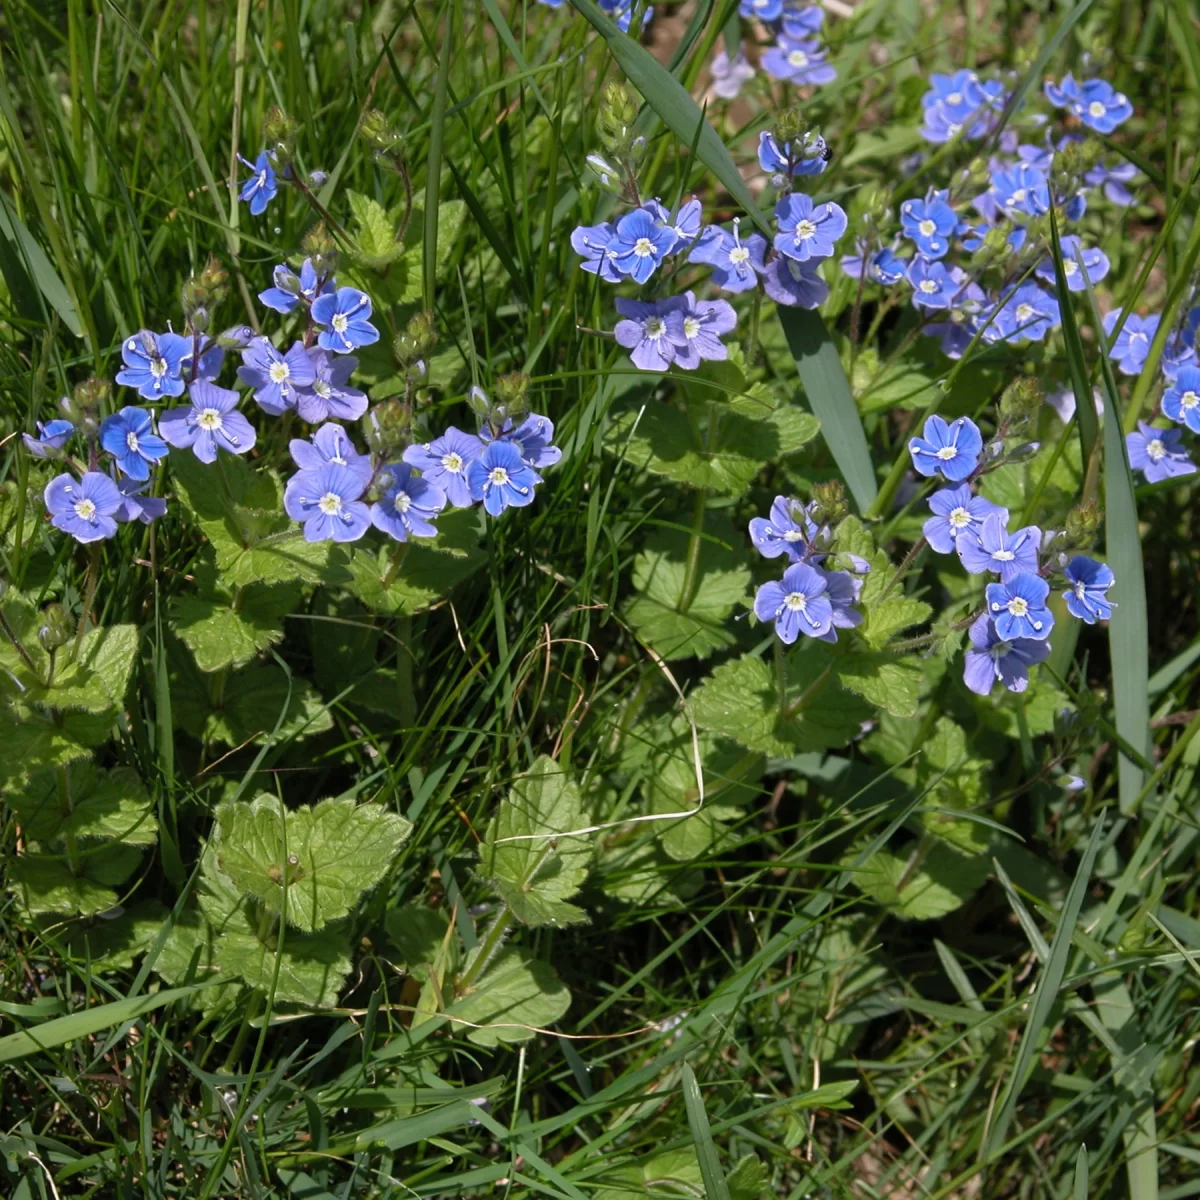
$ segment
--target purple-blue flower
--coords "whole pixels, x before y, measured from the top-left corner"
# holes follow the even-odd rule
[[[977,537],[985,519],[994,515],[1006,523],[1009,515],[1007,509],[996,505],[982,497],[973,495],[968,485],[962,484],[956,487],[943,489],[932,494],[927,501],[933,514],[923,525],[924,537],[934,551],[943,554],[951,553],[966,539]]]
[[[370,456],[357,451],[343,427],[333,421],[322,425],[314,432],[311,441],[297,438],[290,441],[289,448],[293,460],[301,471],[316,471],[330,464],[345,467],[356,473],[367,487],[374,475]]]
[[[333,282],[318,275],[311,258],[305,258],[298,277],[287,264],[278,264],[273,271],[274,286],[259,293],[258,299],[267,307],[284,314],[292,313],[301,302],[308,305],[319,295],[334,292]]]
[[[942,261],[931,261],[917,254],[908,266],[907,279],[913,289],[912,304],[920,309],[939,310],[951,308],[962,290],[967,286],[967,278],[960,268],[946,266]]]
[[[1084,181],[1089,187],[1102,188],[1104,195],[1109,201],[1122,207],[1128,207],[1134,203],[1134,198],[1127,185],[1139,179],[1140,173],[1132,163],[1122,161],[1110,167],[1098,163],[1084,174]]]
[[[818,532],[816,525],[800,501],[777,494],[767,518],[756,517],[749,522],[749,531],[752,542],[761,555],[767,558],[775,558],[785,554],[791,562],[801,562],[807,557],[811,542]]]
[[[668,226],[675,235],[675,240],[670,253],[679,253],[693,245],[701,232],[703,213],[701,202],[694,196],[682,203],[674,213],[666,217],[663,223]]]
[[[185,386],[182,377],[183,362],[190,358],[192,347],[191,340],[175,333],[156,334],[148,330],[142,330],[125,340],[122,345],[122,358],[125,366],[115,377],[118,384],[135,388],[142,397],[151,400],[182,395]]]
[[[1000,341],[1039,341],[1061,323],[1060,307],[1056,299],[1033,282],[1026,282],[1016,289],[996,312],[994,320],[984,333],[984,339],[990,343]]]
[[[828,296],[828,286],[818,272],[821,260],[814,259],[804,262],[799,262],[789,257],[776,255],[767,266],[763,280],[765,293],[778,304],[809,309],[816,309]]]
[[[1107,565],[1082,555],[1075,555],[1063,571],[1068,586],[1062,594],[1070,614],[1089,624],[1110,618],[1113,605],[1107,598],[1107,591],[1115,582],[1113,573]]]
[[[850,629],[858,627],[864,619],[863,614],[853,606],[858,602],[863,586],[863,580],[846,571],[824,571],[827,588],[825,593],[830,602],[832,611],[831,617],[832,628],[822,635],[818,635],[822,640],[833,643],[837,641],[836,629]]]
[[[53,419],[47,423],[37,422],[38,436],[36,437],[27,433],[22,435],[25,446],[31,454],[38,458],[56,458],[74,432],[74,425],[70,421],[63,419]]]
[[[1049,80],[1045,83],[1045,93],[1051,104],[1058,108],[1066,108],[1084,124],[1100,133],[1109,134],[1132,115],[1133,109],[1127,97],[1114,89],[1107,81],[1099,79],[1088,80],[1078,84],[1068,72],[1059,85]]]
[[[251,170],[251,176],[243,185],[239,194],[239,199],[250,203],[250,213],[257,216],[264,212],[267,206],[277,193],[277,177],[267,152],[263,150],[253,164],[239,155],[239,161]]]
[[[824,10],[819,4],[805,3],[801,0],[785,0],[782,18],[784,33],[793,38],[802,38],[818,34],[824,22]]]
[[[925,199],[914,199],[903,202],[900,209],[902,226],[906,236],[915,242],[918,252],[927,259],[939,259],[947,253],[958,222],[957,216],[947,200],[947,192],[934,193]]]
[[[1162,411],[1169,419],[1186,426],[1193,432],[1200,432],[1200,370],[1195,367],[1184,367],[1178,374],[1172,386],[1165,391],[1162,400]]]
[[[683,330],[683,314],[679,298],[647,303],[617,297],[616,310],[624,318],[615,325],[614,333],[617,343],[631,350],[631,360],[639,369],[651,371],[666,371],[674,360],[679,349],[686,345],[687,340]]]
[[[682,317],[683,344],[676,346],[675,362],[680,368],[690,370],[698,368],[702,361],[721,361],[727,359],[729,352],[719,336],[733,331],[737,322],[736,314],[730,304],[723,300],[696,301],[693,291],[684,293],[685,307]]]
[[[319,335],[318,342],[321,348],[336,353],[348,353],[356,348],[375,343],[379,337],[378,331],[369,321],[372,311],[372,302],[366,294],[352,287],[340,287],[334,292],[321,295],[314,300],[311,307],[312,320],[319,326],[326,326]]]
[[[1120,371],[1127,375],[1139,375],[1144,365],[1160,321],[1160,314],[1151,314],[1144,317],[1132,312],[1126,319],[1108,356],[1116,362]],[[1103,318],[1103,325],[1106,335],[1111,336],[1123,309],[1115,308]]]
[[[765,270],[764,261],[767,245],[766,238],[755,232],[742,241],[739,230],[740,220],[734,219],[732,231],[726,231],[717,226],[707,226],[689,253],[688,262],[709,264],[714,267],[710,281],[723,290],[736,293],[752,289],[757,281],[757,275]]]
[[[511,418],[506,419],[496,435],[485,423],[480,432],[479,440],[483,446],[494,440],[510,442],[516,446],[529,466],[540,469],[555,465],[562,459],[562,450],[553,444],[554,426],[550,418],[532,412],[514,429]]]
[[[828,594],[828,579],[825,573],[805,563],[799,563],[788,567],[780,582],[773,581],[760,586],[754,598],[754,613],[764,623],[774,622],[776,633],[785,644],[793,644],[800,634],[821,639],[833,628],[833,606]]]
[[[439,437],[428,443],[411,445],[404,450],[403,460],[420,470],[424,478],[428,479],[442,490],[452,506],[460,508],[470,507],[475,501],[467,477],[467,468],[484,450],[480,438],[451,426]]]
[[[610,249],[615,230],[612,224],[604,223],[592,226],[579,226],[572,232],[570,240],[572,247],[583,259],[580,265],[583,270],[596,275],[609,282],[620,282],[622,275],[615,265],[616,252]]]
[[[237,367],[238,378],[251,389],[258,405],[271,415],[280,415],[288,409],[296,407],[298,389],[313,384],[315,376],[313,364],[302,342],[296,341],[286,353],[278,349],[265,337],[257,337],[242,353],[243,366]]]
[[[256,435],[248,420],[236,408],[238,393],[198,379],[189,386],[190,406],[174,408],[162,413],[159,418],[159,433],[165,441],[178,448],[190,448],[200,461],[207,463],[215,461],[219,448],[234,454],[246,453],[255,445]]]
[[[732,61],[722,49],[715,56],[710,65],[710,72],[713,78],[713,92],[722,99],[733,99],[738,96],[743,85],[757,74],[740,50]]]
[[[44,501],[54,526],[74,537],[79,543],[91,543],[112,537],[117,529],[116,515],[122,506],[123,498],[115,483],[105,474],[89,470],[77,481],[73,476],[64,473],[51,480],[44,490]]]
[[[294,399],[297,412],[304,421],[314,425],[329,419],[350,421],[360,419],[368,408],[368,397],[361,390],[348,386],[348,379],[358,365],[358,359],[351,355],[335,357],[318,347],[310,347],[306,351],[314,377],[308,385],[297,384]]]
[[[101,447],[113,457],[122,473],[137,481],[149,480],[151,466],[169,453],[167,444],[154,432],[150,413],[145,409],[127,406],[106,418],[100,425],[99,436]]]
[[[836,78],[836,70],[825,60],[825,55],[817,41],[804,38],[795,38],[781,32],[776,44],[763,53],[760,60],[763,70],[773,77],[799,86],[828,84]]]
[[[381,471],[377,481],[382,493],[370,509],[372,525],[401,543],[407,541],[411,537],[436,537],[437,530],[433,522],[447,503],[446,494],[430,478],[414,475],[412,466],[407,463],[388,464]]]
[[[1186,476],[1195,472],[1196,468],[1181,444],[1181,432],[1177,429],[1159,429],[1139,420],[1139,429],[1126,437],[1126,445],[1131,468],[1142,472],[1147,482],[1156,483],[1168,478]]]
[[[1010,533],[1005,526],[1008,518],[1007,509],[998,509],[984,518],[977,531],[970,535],[958,538],[956,546],[958,555],[966,570],[971,574],[998,573],[1003,583],[1022,571],[1036,573],[1038,569],[1038,552],[1041,541],[1041,529],[1032,525]]]
[[[670,227],[660,223],[642,207],[624,215],[617,223],[607,250],[614,255],[613,262],[619,273],[632,277],[637,283],[646,283],[666,254],[671,252],[677,239],[675,231]]]
[[[830,257],[834,252],[836,243],[847,229],[847,216],[839,206],[831,202],[815,206],[810,196],[803,193],[792,193],[779,201],[775,207],[775,213],[780,231],[774,239],[775,248],[781,253],[799,262]]]
[[[302,470],[290,479],[285,487],[284,507],[289,517],[303,525],[305,541],[310,542],[328,541],[351,542],[360,539],[371,525],[371,510],[359,498],[367,487],[360,475],[347,467],[330,463],[315,470]]]
[[[1065,278],[1068,289],[1072,291],[1083,291],[1088,281],[1093,284],[1103,279],[1110,269],[1109,259],[1100,248],[1083,248],[1078,235],[1068,235],[1061,238],[1061,248]],[[1056,282],[1056,272],[1053,258],[1047,257],[1035,268],[1035,274],[1052,285]],[[1083,264],[1080,268],[1080,258]]]
[[[819,135],[806,134],[803,140],[795,145],[789,142],[780,147],[773,133],[769,131],[761,131],[757,158],[763,170],[772,174],[780,173],[795,176],[814,176],[823,173],[827,166],[830,153],[824,138]]]
[[[495,441],[485,447],[480,456],[468,464],[467,478],[473,500],[482,500],[486,512],[492,516],[498,516],[508,507],[522,507],[533,503],[535,486],[542,482],[541,476],[527,464],[516,446],[508,442]]]
[[[949,423],[939,416],[933,415],[926,420],[922,436],[914,436],[908,444],[915,469],[923,476],[932,476],[939,472],[950,481],[959,482],[967,478],[975,469],[983,445],[981,433],[973,421],[965,417],[960,417]]]
[[[1032,216],[1041,215],[1048,210],[1048,190],[1046,177],[1041,171],[1025,162],[1019,162],[1011,167],[993,172],[989,192],[994,196],[999,207],[1008,215],[1019,212]]]
[[[114,516],[118,522],[130,522],[137,520],[147,525],[166,514],[167,504],[166,500],[161,498],[145,496],[145,492],[150,485],[148,481],[139,481],[128,476],[116,481],[123,503]]]
[[[740,0],[739,13],[742,17],[749,19],[756,18],[764,22],[770,22],[779,19],[783,10],[783,0]]]
[[[985,592],[987,610],[994,621],[998,637],[1006,641],[1021,639],[1045,640],[1053,629],[1054,618],[1046,603],[1050,588],[1048,583],[1036,574],[1027,571],[1017,573],[1007,580],[987,585]]]
[[[1005,640],[1000,636],[992,619],[984,612],[971,626],[968,632],[971,648],[965,653],[964,682],[969,689],[979,695],[988,695],[997,679],[1012,692],[1022,692],[1027,688],[1029,668],[1045,661],[1051,651],[1047,641],[1024,638]]]

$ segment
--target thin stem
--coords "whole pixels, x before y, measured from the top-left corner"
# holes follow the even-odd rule
[[[73,656],[78,656],[84,634],[86,630],[88,617],[93,603],[99,576],[100,558],[100,548],[98,544],[94,544],[91,549],[83,606],[79,618]]]
[[[470,966],[458,982],[459,994],[469,991],[477,982],[498,949],[514,920],[511,910],[505,907],[493,922],[482,942]]]
[[[381,580],[381,586],[386,589],[392,583],[409,547],[409,542],[399,543],[393,553],[390,565],[386,573]]]
[[[39,681],[41,677],[32,658],[17,636],[1,607],[0,610],[0,629],[11,643],[26,666]]]
[[[698,589],[705,513],[707,500],[706,489],[701,488],[696,491],[694,503],[693,517],[686,558],[684,578],[677,610],[683,615],[688,611]]]

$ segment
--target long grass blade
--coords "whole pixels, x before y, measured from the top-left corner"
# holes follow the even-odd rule
[[[690,1064],[684,1063],[682,1070],[682,1082],[687,1119],[697,1154],[706,1195],[709,1200],[730,1200],[730,1193],[727,1181],[722,1171],[698,1083]]]

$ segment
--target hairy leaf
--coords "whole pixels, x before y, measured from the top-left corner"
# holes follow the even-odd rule
[[[501,952],[471,992],[455,1001],[448,1011],[462,1021],[485,1027],[469,1029],[467,1037],[477,1045],[494,1047],[502,1044],[526,1041],[536,1036],[535,1029],[527,1027],[547,1028],[566,1014],[571,1002],[570,992],[548,965],[522,949],[511,947]]]

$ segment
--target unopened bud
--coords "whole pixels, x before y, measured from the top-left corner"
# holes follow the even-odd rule
[[[411,316],[403,331],[393,339],[393,354],[399,364],[405,366],[427,358],[437,346],[438,340],[434,313],[427,311],[421,311]]]
[[[785,110],[778,115],[774,129],[774,135],[777,142],[781,145],[798,140],[805,129],[807,123],[798,110],[793,108]]]
[[[263,133],[270,154],[278,167],[287,167],[295,160],[295,140],[299,125],[278,105],[269,108],[264,119]]]
[[[98,427],[97,413],[105,406],[111,391],[111,386],[107,380],[93,376],[76,385],[72,392],[69,408],[65,402],[61,405],[67,418],[73,422],[77,428],[87,434],[94,434]]]
[[[1044,393],[1036,380],[1026,376],[1016,378],[1005,390],[998,405],[1001,417],[1015,423],[1023,423],[1038,412],[1044,400]]]
[[[245,349],[257,335],[251,326],[243,324],[231,327],[218,334],[215,339],[217,345],[224,349]]]
[[[337,271],[338,255],[336,245],[324,222],[319,222],[301,238],[301,249],[306,258],[310,258],[318,276],[328,278]],[[300,288],[297,281],[297,293]]]
[[[369,449],[382,458],[408,445],[410,433],[410,413],[401,399],[394,398],[380,403],[369,410],[362,420],[362,427]]]
[[[1071,545],[1077,549],[1086,549],[1092,545],[1099,531],[1102,518],[1102,513],[1095,501],[1088,501],[1072,508],[1067,514],[1064,524],[1064,533]]]
[[[467,399],[471,408],[478,416],[486,418],[492,410],[491,402],[486,392],[478,386],[472,386],[468,393]]]
[[[216,257],[210,256],[201,271],[199,277],[202,287],[206,289],[209,294],[209,304],[215,305],[221,302],[228,293],[228,273],[221,262]]]
[[[813,519],[821,523],[835,523],[847,515],[849,510],[843,485],[839,480],[833,479],[823,482],[814,484],[812,491],[814,502],[818,511],[812,514]]]
[[[526,399],[531,378],[522,372],[516,371],[499,377],[496,381],[494,390],[497,402],[502,405],[510,412],[523,411],[528,407]]]
[[[40,643],[47,652],[52,652],[70,640],[75,635],[75,624],[63,605],[59,603],[52,603],[42,610],[37,630],[37,636]]]

